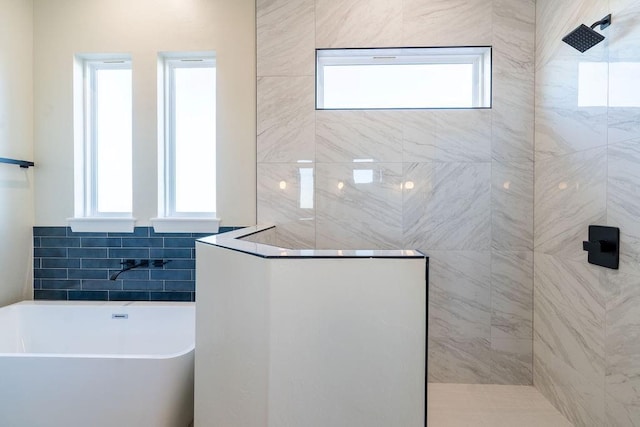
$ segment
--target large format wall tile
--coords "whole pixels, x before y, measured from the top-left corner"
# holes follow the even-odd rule
[[[481,109],[479,110],[440,110],[404,111],[401,116],[404,156],[404,162],[426,162],[430,161],[453,162],[485,162],[491,160],[491,123],[492,111]]]
[[[547,344],[540,340],[540,336],[536,334],[534,338],[534,386],[548,399],[576,426],[604,426],[604,395],[601,381],[593,382],[586,377],[558,358]]]
[[[535,0],[493,0],[493,47],[499,51],[502,59],[511,64],[511,69],[520,69],[533,65],[535,44],[535,18],[536,9]]]
[[[257,92],[258,105],[257,114],[257,162],[294,162],[300,160],[314,160],[315,155],[314,136],[315,131],[314,114],[314,79],[311,75],[307,77],[263,77],[258,79]]]
[[[529,385],[533,384],[532,372],[533,344],[532,338],[526,339],[509,339],[497,338],[491,337],[491,383],[496,384],[508,384]]]
[[[600,282],[599,268],[583,262],[563,261],[556,257],[543,254],[536,254],[535,263],[535,280],[534,327],[539,341],[549,347],[554,356],[592,382],[597,383],[603,380],[605,368],[605,356],[604,352],[605,324],[604,320],[606,295]]]
[[[491,148],[492,158],[496,160],[513,162],[534,161],[534,107],[533,74],[532,67],[530,72],[516,72],[502,71],[503,75],[495,79],[493,87],[492,140]],[[498,63],[496,65],[496,73],[500,73]]]
[[[494,37],[493,44],[493,130],[492,155],[494,159],[506,161],[533,161],[534,69],[534,62],[533,58],[535,37],[535,4],[533,0],[516,1],[510,0],[495,0],[493,10]]]
[[[584,260],[585,254],[582,249],[582,241],[588,237],[588,224],[603,224],[606,216],[606,148],[599,148],[538,162],[536,162],[535,171],[535,251],[577,260]]]
[[[607,403],[607,413],[612,425],[640,425],[640,395],[638,391],[640,387],[640,342],[638,338],[640,334],[640,276],[624,274],[616,271],[609,271],[605,276],[605,281],[609,294],[607,305],[606,327],[607,335],[605,340],[606,358],[606,368],[605,387]]]
[[[403,162],[427,162],[436,160],[437,141],[436,137],[437,133],[437,124],[434,112],[430,110],[409,110],[402,113]]]
[[[402,162],[402,129],[399,122],[400,113],[392,111],[339,111],[319,110],[316,114],[316,155],[317,161],[326,163],[351,162],[359,160],[366,160],[378,162]]]
[[[316,48],[376,47],[396,47],[401,46],[402,22],[403,13],[402,2],[395,0],[316,0]]]
[[[492,3],[484,0],[404,0],[403,46],[468,46],[491,45],[492,39]]]
[[[259,164],[257,169],[258,183],[257,218],[259,223],[276,224],[278,240],[280,246],[292,248],[315,248],[315,193],[313,164],[304,163],[302,164]],[[311,174],[311,181],[309,181],[309,174]]]
[[[489,340],[491,335],[491,252],[479,252],[429,251],[430,260],[428,337],[437,338],[483,338]]]
[[[314,31],[315,19],[314,9],[315,5],[315,0],[258,0],[256,4],[257,48],[257,76],[289,76],[314,75],[315,65],[315,35]]]
[[[491,163],[414,163],[405,165],[404,176],[404,212],[403,216],[404,242],[405,246],[423,248],[430,250],[489,250],[491,245],[490,212],[491,194],[490,196]],[[410,189],[407,183],[412,184]]]
[[[491,222],[492,230],[492,248],[499,250],[521,251],[533,250],[533,162],[517,163],[502,163],[493,161],[492,166],[492,189],[491,200],[492,218]]]
[[[609,133],[609,144],[638,137],[640,133],[640,87],[637,83],[637,77],[640,70],[638,62],[640,55],[640,3],[632,0],[610,0],[610,8],[615,24],[607,29],[609,41],[609,109],[608,113]]]
[[[560,156],[597,147],[607,146],[607,88],[608,84],[606,60],[602,58],[604,47],[597,46],[591,49],[597,49],[596,53],[591,54],[591,58],[584,58],[585,64],[601,64],[605,67],[600,70],[603,75],[600,79],[584,81],[580,86],[580,72],[572,53],[547,63],[545,73],[536,79],[535,151],[538,158],[544,158]]]
[[[533,320],[533,252],[503,252],[493,251],[491,263],[491,339],[525,339],[532,340]]]
[[[470,339],[458,338],[429,338],[428,343],[428,357],[427,378],[429,382],[460,383],[482,384],[491,383],[491,355],[490,340],[481,338]]]
[[[624,272],[640,274],[640,223],[638,219],[640,215],[640,165],[640,138],[629,141],[612,145],[608,149],[607,211],[607,225],[619,227],[621,235],[620,252],[620,269]]]
[[[491,120],[492,114],[491,110],[483,109],[467,110],[463,109],[459,110],[437,110],[433,112],[436,122],[436,147],[435,160],[447,162],[485,162],[491,160]]]
[[[317,164],[317,237],[316,248],[347,249],[393,249],[401,247],[402,225],[402,195],[401,191],[402,165],[390,163],[343,163],[339,164]]]

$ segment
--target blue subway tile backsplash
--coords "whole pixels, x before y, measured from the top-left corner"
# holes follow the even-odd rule
[[[136,227],[133,233],[86,233],[72,232],[69,227],[34,227],[34,298],[44,300],[148,301],[195,301],[195,240],[208,235],[200,233],[155,233],[152,227]],[[123,272],[114,281],[108,278],[122,269],[126,260],[149,260],[150,265]],[[230,231],[239,227],[221,227],[220,232]],[[154,260],[161,260],[164,265],[154,266]]]

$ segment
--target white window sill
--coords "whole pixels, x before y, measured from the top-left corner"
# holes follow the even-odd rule
[[[136,219],[131,217],[119,218],[118,217],[112,218],[84,217],[76,217],[72,218],[68,218],[67,221],[73,232],[108,232],[129,233],[133,233],[135,225]]]
[[[172,218],[165,217],[161,218],[151,218],[151,222],[155,232],[158,233],[217,233],[219,229],[220,219],[214,218]]]

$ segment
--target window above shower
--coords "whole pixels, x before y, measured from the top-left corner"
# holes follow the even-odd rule
[[[491,108],[491,47],[433,47],[429,48],[377,48],[355,49],[316,49],[316,109],[451,109]]]

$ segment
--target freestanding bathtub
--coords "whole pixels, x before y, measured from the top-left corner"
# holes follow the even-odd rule
[[[193,382],[195,330],[195,307],[193,303],[91,302],[39,302],[28,301],[0,308],[0,427],[186,427],[193,420]]]

